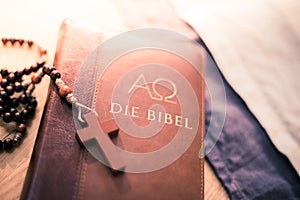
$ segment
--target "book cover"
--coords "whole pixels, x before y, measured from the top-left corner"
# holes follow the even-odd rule
[[[97,84],[101,86],[96,91],[92,107],[97,111],[100,124],[117,115],[117,110],[125,109],[126,105],[116,101],[112,102],[113,92],[113,86],[122,85],[122,82],[117,84],[127,72],[133,70],[132,66],[141,65],[153,60],[172,67],[189,79],[198,100],[199,111],[198,116],[199,120],[195,137],[191,144],[181,156],[170,164],[154,171],[135,173],[126,171],[118,175],[112,175],[111,170],[100,162],[85,149],[79,145],[76,139],[76,131],[72,113],[72,107],[58,97],[56,90],[51,91],[40,128],[38,137],[31,163],[31,168],[27,175],[27,180],[23,190],[22,199],[139,199],[203,199],[203,159],[199,158],[199,151],[203,143],[204,129],[204,85],[201,76],[197,75],[188,62],[173,55],[165,52],[152,52],[148,50],[123,56],[111,65],[107,70],[103,71],[101,78]],[[151,108],[150,105],[154,103],[152,99],[145,101],[145,97],[155,93],[159,96],[166,88],[158,86],[148,90],[139,88],[133,91],[131,103],[127,105],[127,109],[131,109],[131,119],[135,118],[134,123],[145,127],[150,120],[158,122],[164,120],[166,126],[160,134],[144,139],[137,139],[128,135],[126,131],[120,128],[118,136],[112,140],[115,145],[128,151],[141,153],[158,150],[166,145],[176,137],[176,131],[180,125],[182,129],[192,129],[187,116],[181,116],[182,110],[171,103],[178,102],[181,97],[170,96],[162,105],[166,108],[165,112]],[[91,52],[104,40],[104,34],[99,32],[88,29],[70,21],[65,21],[61,27],[55,59],[55,65],[60,71],[65,82],[69,85],[78,89],[75,80],[82,78],[82,68],[87,66],[86,58],[91,56]],[[143,86],[143,80],[148,79],[150,72],[143,77],[136,76],[134,87]],[[136,113],[134,108],[136,104],[140,105],[140,113]],[[171,81],[168,89],[174,92]],[[82,98],[78,93],[78,101],[83,102]],[[160,72],[168,75],[168,70]],[[176,141],[184,143],[184,138]],[[159,119],[159,115],[163,114],[164,118]],[[139,114],[143,117],[138,118]],[[143,66],[140,70],[144,70]]]

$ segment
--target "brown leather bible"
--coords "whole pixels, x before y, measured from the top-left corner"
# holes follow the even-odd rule
[[[192,143],[181,156],[169,165],[153,171],[139,173],[129,172],[125,171],[116,175],[112,174],[110,169],[96,159],[83,147],[78,144],[71,106],[66,102],[59,98],[56,91],[52,90],[45,110],[31,162],[22,194],[22,199],[203,199],[203,158],[199,158],[199,152],[203,144],[204,130],[204,84],[202,78],[198,76],[188,62],[179,59],[170,54],[153,52],[143,53],[133,55],[129,54],[121,58],[105,71],[99,85],[104,86],[96,90],[94,108],[99,114],[99,124],[112,118],[112,114],[122,105],[118,102],[111,103],[111,91],[122,73],[132,70],[132,64],[142,64],[146,61],[154,58],[165,65],[173,66],[175,70],[182,72],[184,77],[188,77],[198,99],[199,111],[200,118],[196,135]],[[55,59],[55,65],[60,71],[65,82],[72,87],[85,59],[104,39],[103,33],[90,30],[67,20],[61,26]],[[121,128],[117,137],[113,139],[114,145],[118,146],[132,152],[145,152],[158,150],[169,143],[175,136],[176,130],[175,123],[188,129],[192,127],[185,118],[180,116],[180,109],[165,105],[167,111],[174,114],[172,124],[163,129],[164,134],[140,140],[127,135]],[[147,92],[133,93],[133,100],[129,106],[133,118],[137,114],[132,110],[135,104],[144,105],[140,110],[148,114],[148,120],[158,119],[153,110],[149,111],[148,100],[144,100]],[[145,125],[147,116],[140,119],[135,119],[135,123]],[[177,101],[176,97],[169,101]],[[101,112],[106,110],[106,116]],[[156,90],[163,90],[162,87]],[[204,64],[201,68],[203,71]]]

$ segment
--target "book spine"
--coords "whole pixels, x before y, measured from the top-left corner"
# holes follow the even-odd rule
[[[58,95],[55,86],[51,85],[49,97],[42,120],[30,164],[21,196],[21,199],[71,199],[76,198],[79,184],[83,154],[84,150],[79,146],[75,138],[76,132],[72,114],[72,108],[67,102],[62,100]],[[55,67],[58,68],[66,84],[73,86],[77,72],[83,61],[90,51],[100,43],[101,34],[97,32],[92,32],[80,27],[69,20],[65,20],[61,26],[54,63]],[[82,40],[82,38],[91,38],[90,41]]]

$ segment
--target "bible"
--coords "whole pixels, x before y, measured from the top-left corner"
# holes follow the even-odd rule
[[[113,127],[106,128],[118,127],[119,131],[116,137],[110,139],[114,145],[120,149],[129,152],[145,153],[158,151],[174,141],[177,141],[176,145],[181,145],[188,140],[184,139],[191,130],[197,129],[187,149],[173,161],[154,170],[143,169],[136,174],[130,165],[131,161],[126,163],[124,172],[116,175],[112,174],[106,165],[100,162],[97,156],[78,144],[80,137],[76,139],[76,132],[84,127],[79,127],[73,115],[71,106],[67,102],[62,101],[55,90],[51,90],[40,127],[38,136],[22,195],[22,199],[146,199],[203,199],[203,165],[204,159],[198,156],[203,144],[204,130],[204,81],[189,62],[170,53],[147,50],[124,55],[102,72],[94,92],[94,99],[89,105],[84,96],[89,90],[83,91],[74,79],[81,80],[85,68],[89,68],[87,59],[93,56],[94,49],[107,39],[101,31],[90,30],[85,26],[81,26],[67,19],[61,26],[54,63],[61,73],[66,83],[76,90],[74,93],[79,102],[87,105],[97,113],[100,125],[109,120],[120,117],[119,121],[115,120]],[[177,107],[188,103],[181,100],[180,92],[185,88],[178,85],[176,81],[158,79],[153,76],[154,72],[169,77],[173,73],[182,73],[182,77],[178,79],[178,83],[183,83],[184,77],[188,77],[189,81],[186,85],[193,89],[199,112],[193,111],[187,105],[183,108]],[[158,124],[163,127],[157,135],[146,135],[143,139],[138,139],[131,135],[137,125],[146,127],[150,124]],[[160,72],[160,66],[155,66],[147,73],[142,74],[148,66],[143,65],[153,60],[169,66]],[[130,100],[127,105],[118,92],[113,93],[116,88],[126,88],[126,94],[130,94]],[[127,82],[126,75],[134,70],[138,70],[135,75],[129,85],[125,87]],[[121,121],[126,114],[133,122],[132,127],[127,127]],[[151,106],[158,100],[162,100],[160,104],[165,107],[165,111]],[[96,146],[95,140],[82,141],[85,147]],[[204,57],[201,57],[200,71],[204,71]],[[196,115],[199,119],[198,123],[193,121]],[[180,135],[175,135],[179,130],[184,130]],[[142,67],[137,69],[133,67],[138,65]],[[168,154],[161,161],[168,159]],[[86,120],[84,126],[89,126]],[[108,130],[103,132],[108,135]],[[124,154],[120,153],[121,159]],[[82,115],[84,120],[86,115]],[[176,150],[176,146],[172,149]]]

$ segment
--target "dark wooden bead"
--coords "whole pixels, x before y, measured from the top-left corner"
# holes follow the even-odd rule
[[[8,151],[12,149],[13,147],[13,140],[9,138],[6,138],[3,142],[3,144],[4,150]]]
[[[3,77],[6,77],[9,73],[7,69],[1,69],[1,72],[0,72]]]
[[[23,75],[23,70],[21,71],[17,70],[19,71],[17,71],[14,73],[16,78],[17,79],[21,79]]]
[[[34,45],[33,41],[29,40],[28,39],[27,43],[29,47],[32,47],[33,43]]]
[[[10,41],[13,46],[15,44],[17,40],[13,38],[11,38]]]
[[[6,110],[7,109],[3,106],[0,106],[0,114],[3,114]]]
[[[21,118],[21,113],[19,112],[15,112],[13,116],[13,121],[17,122],[17,123],[21,121],[22,117]]]
[[[26,67],[26,69],[25,67],[23,71],[25,75],[28,75],[32,72],[30,67]]]
[[[28,110],[26,109],[24,109],[21,113],[21,120],[25,120],[26,121],[30,118],[30,114]]]
[[[39,69],[44,66],[45,62],[44,61],[41,61],[37,62],[37,64],[38,68],[39,66]]]
[[[14,135],[13,140],[13,142],[14,146],[19,146],[23,139],[23,134],[18,132]]]
[[[15,108],[10,108],[9,112],[12,114],[16,113],[17,111],[17,109]]]
[[[30,84],[26,83],[24,84],[23,85],[23,91],[26,91],[31,84],[30,82]]]
[[[26,109],[27,109],[31,116],[33,116],[35,112],[35,107],[34,107],[30,105],[28,105]]]
[[[21,119],[20,123],[22,123],[26,124],[28,119],[27,120]],[[25,134],[26,134],[26,133],[25,132]]]
[[[42,70],[44,74],[50,75],[51,72],[57,69],[53,66],[46,65],[42,68],[44,69]]]
[[[27,131],[23,132],[25,133],[18,132],[21,134],[22,134],[23,137],[25,137],[27,133]]]
[[[44,74],[48,74],[49,70],[49,66],[48,65],[44,65],[46,66],[43,66],[42,71]]]
[[[9,73],[7,79],[9,82],[14,82],[15,81],[15,77],[14,73]]]
[[[51,79],[54,81],[58,78],[61,78],[61,75],[59,71],[57,70],[53,70],[50,74]]]
[[[2,38],[1,40],[4,46],[7,44],[8,40],[7,38]]]
[[[8,86],[9,84],[8,80],[6,79],[2,79],[1,83],[1,87],[4,88]]]
[[[39,69],[39,65],[36,64],[31,66],[31,71],[33,72],[37,72]]]
[[[36,108],[38,103],[36,99],[35,98],[31,98],[29,102],[29,106],[30,105],[35,108]]]
[[[23,45],[24,41],[24,39],[19,39],[18,41],[21,46]]]
[[[3,117],[3,121],[7,123],[11,122],[12,120],[12,114],[8,112],[7,112],[5,113],[4,113]]]
[[[19,82],[15,82],[14,85],[14,90],[17,92],[21,92],[23,89],[23,87],[21,83]]]
[[[19,106],[19,100],[16,98],[12,98],[11,101],[11,106],[15,108]]]
[[[27,124],[21,123],[19,125],[18,123],[16,130],[21,133],[25,133],[27,128],[26,125]]]
[[[6,101],[6,100],[8,97],[7,93],[3,90],[1,91],[0,92],[0,96],[2,99]]]
[[[22,104],[27,104],[28,103],[28,99],[27,95],[23,94],[19,97],[19,102]]]
[[[0,105],[3,105],[1,106],[5,105],[6,102],[0,97]]]
[[[8,96],[10,96],[14,94],[14,87],[13,87],[10,85],[8,85],[5,89],[6,92]]]
[[[53,66],[50,66],[49,69],[48,74],[49,76],[51,72],[57,69]]]
[[[31,78],[32,83],[36,84],[40,83],[42,79],[41,78],[39,75],[40,74],[33,74]]]

